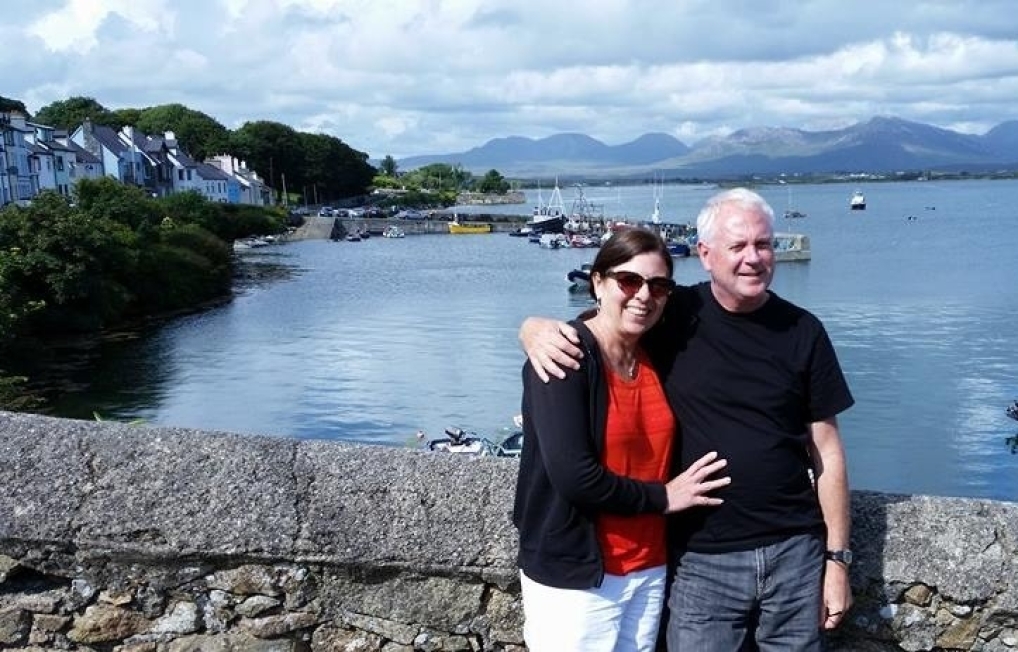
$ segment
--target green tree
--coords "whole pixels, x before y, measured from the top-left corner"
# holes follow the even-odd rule
[[[397,173],[398,165],[395,159],[390,155],[386,155],[380,164],[379,169],[382,174],[389,177],[396,177]]]
[[[213,155],[226,152],[229,147],[230,133],[222,124],[206,114],[189,108],[180,104],[175,103],[151,107],[141,110],[134,124],[137,128],[150,135],[161,135],[168,131],[172,131],[182,149],[198,160],[203,160]]]
[[[30,115],[22,101],[4,97],[5,96],[0,96],[0,112],[18,111],[27,116]]]
[[[0,249],[9,251],[14,245],[20,249],[19,255],[10,259],[5,271],[5,284],[15,297],[15,305],[34,307],[18,325],[37,334],[46,334],[94,330],[121,318],[132,297],[127,285],[133,276],[135,237],[127,226],[105,218],[96,218],[73,209],[63,196],[51,191],[45,191],[37,196],[30,207],[6,213],[0,224]]]
[[[258,172],[277,193],[282,192],[281,181],[285,177],[291,185],[295,180],[295,173],[302,165],[303,153],[299,135],[293,128],[281,123],[270,121],[257,121],[246,123],[231,134],[231,145],[233,153],[247,162],[248,166]]]
[[[137,125],[142,114],[143,109],[131,108],[123,108],[110,111],[108,125],[118,130],[127,125]]]
[[[57,101],[43,107],[36,113],[34,120],[39,123],[70,131],[74,131],[87,117],[97,124],[112,125],[112,116],[106,108],[93,98],[89,97],[76,96],[61,101]]]
[[[135,186],[122,184],[109,177],[105,177],[98,179],[82,179],[74,185],[74,196],[79,212],[97,219],[108,219],[125,225],[134,231],[144,234],[158,226],[164,216],[160,213],[158,205],[149,198],[144,190]]]
[[[458,191],[468,183],[471,177],[470,173],[459,165],[454,166],[444,163],[433,163],[407,173],[404,176],[409,178],[412,185],[423,190],[441,191],[445,190],[454,192]]]
[[[504,194],[510,189],[510,184],[496,169],[490,169],[479,183],[477,188],[479,192],[485,193]]]

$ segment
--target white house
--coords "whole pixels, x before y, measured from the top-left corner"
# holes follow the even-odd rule
[[[271,189],[254,170],[247,168],[246,163],[226,154],[220,154],[206,160],[206,162],[218,168],[236,180],[238,184],[236,197],[231,196],[230,202],[264,206],[271,205]]]
[[[54,157],[50,151],[32,142],[28,142],[29,161],[33,191],[33,196],[44,190],[56,190],[55,167]]]
[[[54,128],[34,123],[27,123],[34,131],[27,137],[34,146],[30,159],[38,176],[38,182],[37,186],[39,190],[48,189],[56,191],[66,197],[70,197],[71,185],[70,174],[74,159],[74,152],[56,138]]]
[[[229,203],[231,184],[238,189],[240,184],[232,177],[213,165],[206,163],[198,163],[196,167],[196,174],[201,181],[201,192],[209,201],[221,203]]]

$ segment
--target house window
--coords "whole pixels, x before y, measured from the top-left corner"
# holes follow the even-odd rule
[[[188,181],[192,181],[192,172],[191,170],[187,170],[187,179]]]
[[[64,162],[63,158],[58,157],[56,160],[56,168],[59,172],[64,170]]]
[[[184,181],[184,170],[182,169],[178,169],[178,180],[180,181]]]

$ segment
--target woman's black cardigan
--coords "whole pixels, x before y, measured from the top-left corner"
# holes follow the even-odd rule
[[[638,481],[611,473],[601,464],[608,410],[607,391],[599,349],[592,333],[581,321],[574,321],[585,353],[579,370],[567,370],[565,379],[542,383],[528,361],[523,368],[523,390],[524,441],[514,502],[513,521],[519,532],[518,566],[532,580],[552,587],[578,589],[601,586],[604,574],[602,557],[595,530],[596,516],[601,513],[629,515],[647,513],[663,514],[667,505],[664,484]]]

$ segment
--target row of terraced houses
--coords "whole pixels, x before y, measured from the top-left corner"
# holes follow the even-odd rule
[[[52,190],[70,198],[73,185],[81,179],[108,176],[143,189],[156,198],[177,192],[195,191],[214,202],[268,205],[272,202],[273,191],[258,174],[232,156],[219,155],[198,163],[180,148],[172,131],[156,136],[144,134],[128,125],[118,130],[86,120],[70,134],[29,120],[19,111],[0,113],[0,207],[11,203],[26,205],[43,190]]]

